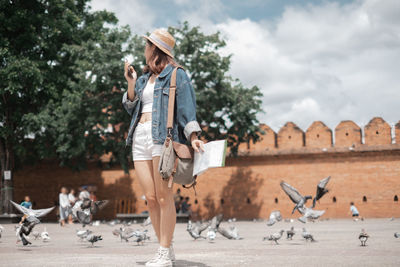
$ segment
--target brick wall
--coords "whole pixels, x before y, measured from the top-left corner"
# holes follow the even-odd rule
[[[396,124],[395,129],[394,144],[388,142],[390,136],[390,126],[380,118],[374,118],[364,127],[365,144],[361,144],[361,128],[351,121],[343,121],[335,129],[335,144],[332,144],[332,131],[321,122],[314,122],[305,133],[293,123],[287,123],[277,134],[267,125],[261,125],[266,133],[260,143],[241,146],[238,157],[228,157],[225,168],[210,169],[198,178],[197,197],[192,190],[182,189],[183,195],[190,196],[193,209],[199,218],[208,218],[219,212],[223,212],[225,216],[245,219],[266,218],[272,210],[280,209],[284,217],[290,217],[293,205],[278,184],[283,180],[294,186],[303,194],[315,194],[317,182],[328,175],[332,176],[329,186],[330,192],[317,204],[317,209],[327,209],[324,217],[341,218],[349,216],[349,202],[354,201],[363,217],[400,217],[400,203],[394,200],[395,196],[400,197],[400,123]],[[100,199],[109,199],[111,204],[96,217],[101,218],[112,218],[118,210],[118,200],[128,200],[136,205],[129,211],[140,212],[146,210],[145,201],[141,198],[143,194],[133,168],[128,175],[118,168],[104,169],[92,163],[86,171],[75,172],[67,168],[58,167],[56,163],[44,162],[39,165],[26,167],[14,174],[14,190],[15,200],[20,201],[25,194],[29,194],[38,208],[48,207],[57,201],[59,188],[63,186],[76,189],[81,185],[97,185],[96,195]],[[295,214],[292,218],[297,218],[299,214]],[[196,198],[198,203],[193,203]]]

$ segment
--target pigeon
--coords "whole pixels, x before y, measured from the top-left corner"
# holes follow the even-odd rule
[[[228,231],[224,228],[220,226],[217,229],[218,233],[219,233],[223,236],[229,239],[232,239],[237,240],[244,239],[239,236],[237,227],[235,226],[231,226]]]
[[[96,214],[98,211],[108,204],[109,201],[107,200],[94,201],[87,198],[85,198],[80,205],[81,210],[77,210],[76,212],[76,216],[79,222],[84,226],[90,224],[92,221],[92,215]]]
[[[282,181],[280,184],[282,188],[292,201],[296,204],[293,210],[292,209],[292,213],[293,215],[297,208],[298,209],[301,208],[306,204],[307,200],[312,199],[312,196],[302,196],[295,188],[288,184]]]
[[[98,235],[90,234],[86,237],[86,240],[92,244],[92,247],[94,243],[99,241],[102,240],[103,240],[101,236],[102,235]]]
[[[137,245],[141,244],[143,245],[145,240],[150,240],[150,237],[148,236],[147,235],[148,230],[147,229],[143,231],[137,230],[133,232],[133,237],[135,238],[134,242],[137,242]]]
[[[282,230],[277,233],[275,233],[269,236],[263,238],[263,241],[267,240],[272,241],[274,241],[277,245],[279,244],[278,241],[282,236],[285,231],[283,230]]]
[[[288,240],[292,240],[292,239],[295,234],[294,228],[292,225],[291,229],[286,231],[287,237]]]
[[[299,208],[299,212],[304,215],[303,216],[297,219],[303,223],[306,223],[307,219],[309,219],[313,220],[317,219],[325,213],[325,210],[314,210],[310,208],[304,206]]]
[[[214,228],[210,226],[208,226],[207,238],[209,241],[210,242],[214,241],[216,237],[216,232],[217,228]]]
[[[400,233],[396,232],[394,234],[395,239],[396,238],[400,238]]]
[[[0,237],[1,239],[2,233],[4,230],[4,228],[1,224],[0,226]]]
[[[303,227],[302,237],[307,241],[311,240],[309,241],[313,242],[315,241],[315,240],[311,234],[304,228]]]
[[[120,237],[122,243],[122,240],[125,240],[127,243],[129,240],[129,239],[136,235],[134,230],[130,228],[126,228],[120,227],[119,229],[115,229],[113,232],[113,234]]]
[[[10,201],[14,207],[24,214],[23,220],[22,224],[17,227],[16,228],[16,234],[22,242],[24,246],[31,244],[26,238],[31,232],[35,225],[39,224],[40,222],[39,218],[44,216],[51,212],[55,207],[53,207],[45,209],[38,209],[36,210],[32,209],[28,209],[10,200]]]
[[[40,238],[41,238],[41,234],[39,232],[35,231],[34,232],[33,230],[32,235],[34,238],[36,240]]]
[[[326,189],[326,185],[327,185],[330,179],[330,176],[327,177],[323,179],[318,183],[317,188],[316,194],[313,200],[313,203],[312,208],[314,208],[316,204],[316,200],[317,201],[322,198],[322,197],[330,190]]]
[[[202,236],[201,235],[198,229],[194,229],[193,225],[191,221],[192,220],[189,220],[187,226],[187,230],[191,237],[195,239],[193,240],[196,240],[200,238],[206,239],[206,237]]]
[[[361,243],[361,246],[366,246],[366,243],[369,237],[369,236],[365,231],[365,229],[362,229],[360,234],[359,235],[359,239]]]
[[[273,225],[277,222],[282,220],[282,217],[280,211],[276,210],[278,211],[272,211],[270,214],[269,221],[267,223],[268,226],[272,226]]]
[[[89,234],[93,234],[91,233],[93,232],[88,229],[84,230],[78,230],[76,231],[76,235],[78,236],[81,241],[83,241]]]
[[[49,234],[46,230],[46,228],[44,228],[44,230],[41,234],[42,241],[45,242],[49,242],[50,240]]]

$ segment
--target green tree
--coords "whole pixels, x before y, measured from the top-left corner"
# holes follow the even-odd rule
[[[125,138],[130,122],[128,114],[122,108],[121,97],[126,85],[123,76],[123,60],[128,54],[133,56],[136,69],[140,72],[145,63],[144,54],[144,39],[137,35],[131,35],[128,27],[118,27],[115,15],[107,11],[91,12],[87,0],[44,0],[21,1],[0,1],[0,92],[1,96],[0,109],[0,160],[2,177],[5,170],[12,170],[23,164],[31,164],[43,159],[52,159],[78,170],[85,168],[87,160],[97,160],[106,153],[112,155],[110,164],[119,163],[127,172],[130,152],[125,146]],[[208,35],[202,33],[198,27],[191,27],[185,22],[178,27],[168,29],[177,38],[176,58],[190,74],[196,91],[198,108],[198,119],[204,129],[204,137],[209,140],[226,138],[234,154],[240,142],[257,141],[260,133],[256,114],[261,111],[261,93],[257,87],[246,88],[238,81],[229,76],[230,56],[222,57],[218,51],[226,45],[219,33]],[[11,199],[10,190],[11,184],[2,184],[2,199]],[[3,206],[7,206],[9,202],[3,201]]]

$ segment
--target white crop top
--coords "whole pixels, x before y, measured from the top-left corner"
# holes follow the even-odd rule
[[[142,97],[142,113],[148,112],[152,112],[153,96],[154,89],[155,83],[151,83],[148,81],[144,89]]]

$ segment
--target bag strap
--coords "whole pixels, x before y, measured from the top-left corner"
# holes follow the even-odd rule
[[[174,69],[171,76],[170,86],[169,95],[168,108],[167,127],[167,137],[168,137],[172,138],[172,134],[171,134],[173,126],[174,107],[175,103],[176,87],[176,79],[178,67],[184,69],[180,66],[178,66],[174,68]]]

